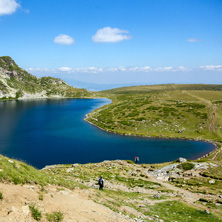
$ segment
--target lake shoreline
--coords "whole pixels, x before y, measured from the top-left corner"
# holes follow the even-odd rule
[[[121,135],[124,136],[141,138],[150,138],[163,139],[163,141],[157,141],[159,140],[155,141],[160,144],[163,143],[161,146],[162,146],[163,152],[163,156],[165,155],[164,152],[166,152],[163,148],[165,145],[165,140],[175,140],[175,143],[179,144],[177,150],[178,148],[178,156],[174,155],[172,151],[168,152],[169,156],[172,156],[170,160],[168,161],[165,157],[165,161],[162,157],[155,157],[148,160],[150,161],[144,162],[148,164],[153,163],[163,163],[175,160],[179,157],[186,157],[184,158],[195,160],[200,158],[212,152],[217,149],[217,144],[213,143],[213,141],[206,141],[198,139],[183,138],[183,139],[175,137],[176,138],[158,137],[148,136],[135,134],[119,133],[111,131],[108,130],[96,125],[96,124],[89,121],[88,118],[95,110],[99,110],[106,105],[110,104],[112,101],[109,99],[99,97],[101,98],[65,98],[57,99],[59,98],[47,99],[42,99],[52,101],[52,105],[54,100],[67,100],[67,104],[69,100],[80,100],[79,102],[83,104],[88,104],[86,103],[88,102],[83,100],[89,100],[89,104],[95,104],[88,109],[88,111],[84,112],[84,115],[81,115],[81,122],[88,122],[84,125],[88,125],[88,123],[98,128],[100,128],[98,132],[101,130],[111,134]],[[34,163],[25,157],[26,153],[23,154],[19,154],[21,155],[15,158],[18,159],[24,159],[24,161],[40,169],[45,165],[50,165],[59,163],[63,162],[63,164],[72,162],[77,162],[79,161],[74,158],[66,158],[64,155],[64,159],[60,159],[55,156],[52,161],[47,162],[49,161],[46,157],[45,160],[41,159],[41,163],[37,161],[37,163]],[[127,157],[126,153],[128,152],[129,147],[130,146],[126,145],[123,148],[124,155],[121,157],[115,154],[113,156],[113,152],[107,153],[103,158],[102,154],[100,158],[97,158],[97,160],[93,160],[93,162],[101,162],[108,159],[111,160],[120,159],[124,160],[131,159],[132,155],[134,157],[139,151],[140,147],[135,147],[134,151],[130,155],[130,157]],[[203,144],[199,143],[192,145],[192,143],[187,146],[188,149],[190,149],[190,154],[192,155],[182,155],[185,154],[181,149],[181,146],[182,140],[202,142],[206,142],[209,144]],[[85,157],[82,163],[80,164],[83,164],[91,162],[90,157]],[[24,101],[25,106],[29,105],[30,104],[26,104],[26,100],[21,100],[21,105],[19,101],[18,105],[20,106],[23,104],[22,101]],[[200,151],[196,152],[196,148],[192,149],[193,146],[198,146],[200,147]],[[75,115],[75,109],[69,109],[72,117],[74,113]],[[60,143],[61,139],[60,141],[55,137],[56,138],[50,141],[57,141],[55,145],[55,147],[57,146],[57,142]],[[94,145],[100,147],[99,149],[104,149],[104,146],[102,146],[98,144],[98,143]],[[75,127],[75,122],[69,123],[71,122],[66,123],[72,127],[73,127],[73,123]],[[16,156],[9,154],[5,153],[5,155],[13,158]],[[149,149],[145,149],[147,150],[143,150],[144,156],[146,152],[150,152]],[[86,135],[87,131],[82,131],[81,133],[82,135]],[[108,142],[109,143],[110,151],[114,149],[110,147],[113,145]],[[38,99],[34,99],[32,100],[28,100],[29,101],[41,101]],[[36,138],[36,134],[29,134],[35,138]],[[90,131],[90,136],[92,132],[92,128],[89,127]],[[135,139],[132,139],[126,139],[132,141]],[[109,139],[109,135],[105,140]],[[89,147],[93,144],[89,143]],[[53,145],[49,150],[53,147],[53,149],[55,149]],[[17,144],[14,146],[16,147],[19,145]],[[40,134],[42,134],[42,131],[40,131]],[[124,141],[124,138],[120,139]],[[170,142],[170,143],[174,144],[174,142]],[[128,148],[125,150],[126,146]],[[179,155],[180,151],[182,151],[181,154],[180,153]],[[158,159],[154,160],[152,160],[156,158]],[[67,147],[69,147],[69,142],[68,145]],[[168,142],[166,141],[166,145]],[[152,151],[152,147],[151,145],[151,149]],[[172,147],[174,146],[170,146],[168,147]],[[64,160],[64,162],[62,161],[60,160]],[[32,107],[32,105],[29,106]],[[172,148],[169,149],[172,150]],[[94,100],[95,102],[92,101]],[[95,101],[98,100],[97,102]],[[40,122],[36,123],[37,124]],[[105,139],[101,140],[102,141]],[[140,140],[143,141],[142,139]]]
[[[96,109],[89,113],[88,113],[84,119],[84,121],[85,121],[90,124],[98,128],[99,129],[104,131],[108,133],[124,136],[140,137],[145,138],[163,139],[172,140],[179,140],[203,142],[211,144],[214,146],[214,149],[209,152],[206,154],[197,158],[193,159],[194,160],[199,160],[205,157],[210,155],[213,152],[219,149],[220,147],[217,143],[217,141],[208,140],[193,138],[187,138],[185,137],[181,138],[177,137],[173,137],[155,136],[142,135],[131,133],[121,133],[113,131],[103,128],[99,126],[94,123],[93,123],[88,119],[90,114],[92,114]],[[109,99],[107,98],[101,98],[104,99]],[[106,105],[108,105],[109,104],[105,104],[104,106]],[[103,106],[100,107],[101,109]],[[112,99],[111,102],[112,104]],[[99,109],[98,107],[97,109]]]

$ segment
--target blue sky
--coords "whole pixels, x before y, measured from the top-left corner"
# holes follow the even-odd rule
[[[80,82],[85,82],[99,84],[146,84],[169,83],[222,83],[222,0],[216,0],[83,0],[40,0],[36,1],[24,0],[0,0],[0,56],[9,55],[23,68],[38,76],[49,75],[62,78],[73,84]]]

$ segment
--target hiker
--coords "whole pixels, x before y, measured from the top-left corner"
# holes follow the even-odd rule
[[[135,157],[135,163],[138,163],[139,159],[139,157]]]
[[[104,180],[102,176],[101,176],[98,181],[99,186],[99,190],[103,190],[104,182]]]
[[[137,163],[137,157],[135,157],[135,163]]]

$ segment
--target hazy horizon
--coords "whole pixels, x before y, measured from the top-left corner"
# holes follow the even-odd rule
[[[90,84],[86,87],[105,85],[123,85],[178,83],[208,83],[213,84],[222,83],[222,60],[221,56],[222,46],[222,30],[221,26],[222,18],[222,1],[218,0],[188,0],[184,1],[164,0],[146,0],[132,1],[124,0],[120,1],[112,0],[56,1],[0,0],[0,27],[3,33],[0,37],[0,56],[8,55],[13,58],[20,67],[37,76],[49,76],[61,78],[72,84],[77,81],[81,85]]]

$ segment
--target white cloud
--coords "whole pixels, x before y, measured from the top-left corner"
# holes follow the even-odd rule
[[[28,69],[24,69],[28,72],[55,72],[56,70],[55,69],[41,68],[26,68]]]
[[[90,73],[97,73],[105,71],[102,69],[104,68],[91,67],[88,67],[84,68],[76,68],[72,70],[75,72]]]
[[[154,71],[161,72],[170,71],[174,71],[176,70],[172,67],[157,67],[159,68],[155,68]]]
[[[61,71],[68,72],[69,72],[73,69],[69,67],[62,67],[58,69]]]
[[[92,40],[95,42],[111,42],[109,43],[119,42],[125,40],[131,39],[131,36],[128,35],[129,31],[125,30],[117,29],[119,28],[104,27],[104,28],[97,30],[96,34],[93,37],[92,35]]]
[[[55,36],[54,43],[66,45],[70,45],[76,42],[75,41],[71,36],[70,36],[63,34],[58,35],[56,38]]]
[[[152,68],[148,66],[144,66],[146,67],[131,67],[130,66],[129,71],[138,72],[147,72],[152,71]]]
[[[65,67],[66,66],[57,69],[39,68],[30,68],[26,69],[26,71],[34,73],[41,73],[39,72],[46,73],[61,73],[62,70],[62,72],[73,73],[104,73],[121,72],[125,72],[125,73],[129,72],[133,72],[137,73],[142,72],[175,72],[192,71],[192,69],[186,68],[182,66],[176,67],[163,67],[151,68],[150,66],[132,67],[127,67],[123,66],[106,68],[92,67],[87,67],[75,68]],[[204,66],[200,68],[202,69],[209,70],[211,69],[212,71],[213,67],[214,66]],[[219,70],[219,67],[222,71],[222,66],[216,66],[215,65],[214,70]]]
[[[197,42],[202,41],[200,39],[190,38],[186,40],[189,42]]]
[[[204,70],[211,71],[222,71],[222,65],[207,65],[205,66],[201,66],[200,68]]]
[[[19,7],[21,7],[19,3],[18,4],[16,0],[0,0],[0,16],[3,15],[11,14],[15,12]]]

